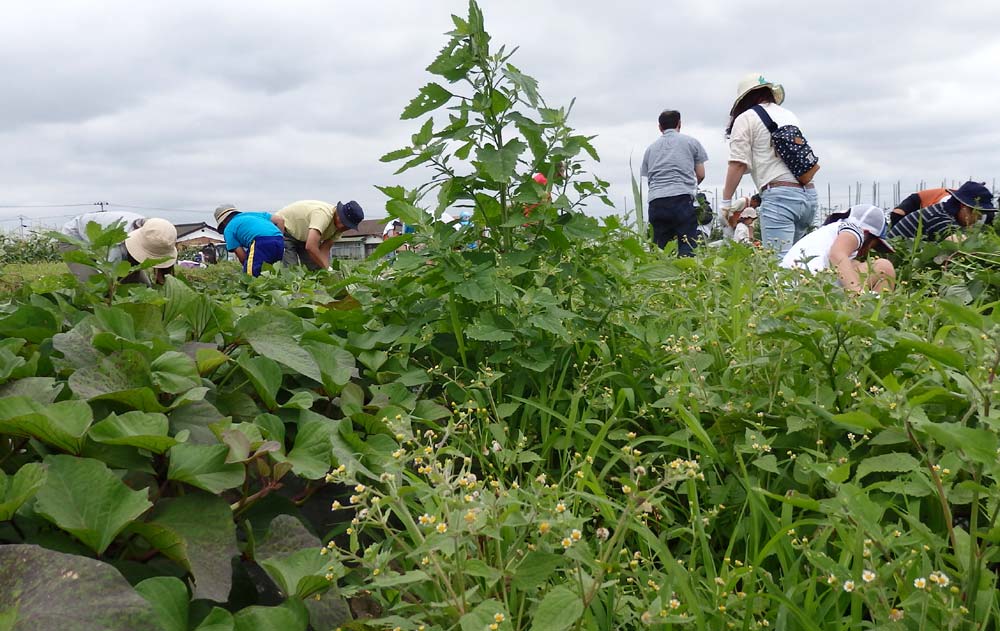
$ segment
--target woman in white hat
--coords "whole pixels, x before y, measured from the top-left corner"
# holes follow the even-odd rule
[[[783,87],[768,80],[763,75],[755,73],[744,77],[738,85],[736,99],[730,113],[730,121],[726,131],[730,144],[730,153],[720,212],[727,215],[732,203],[732,198],[744,174],[749,171],[761,196],[762,202],[759,211],[763,245],[773,249],[783,256],[810,228],[818,205],[814,184],[800,184],[789,168],[776,153],[771,143],[771,135],[760,116],[753,108],[759,105],[778,127],[789,125],[799,126],[799,121],[793,113],[781,106],[786,96]]]
[[[158,218],[145,218],[135,213],[110,211],[89,213],[75,217],[63,226],[62,233],[86,244],[90,243],[86,229],[89,223],[96,223],[103,231],[115,225],[121,225],[128,235],[125,241],[108,249],[107,262],[127,261],[135,267],[149,259],[160,260],[151,267],[155,270],[155,283],[163,283],[166,275],[172,273],[177,257],[177,230],[169,221]],[[92,276],[98,273],[98,269],[77,263],[67,263],[70,269],[80,282],[85,282]],[[135,270],[122,279],[122,283],[138,283],[150,285],[150,280],[143,270]]]

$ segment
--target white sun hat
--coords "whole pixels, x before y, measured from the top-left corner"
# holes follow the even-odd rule
[[[159,269],[168,268],[175,264],[177,257],[176,241],[177,237],[177,231],[173,224],[164,219],[156,218],[150,218],[145,220],[142,226],[130,233],[124,243],[129,254],[137,261],[141,263],[148,259],[168,259],[152,267]]]
[[[785,93],[783,86],[769,81],[760,73],[752,73],[743,77],[738,84],[737,91],[737,96],[731,109],[731,115],[742,98],[752,90],[762,87],[769,87],[774,97],[775,103],[779,105],[784,101]]]

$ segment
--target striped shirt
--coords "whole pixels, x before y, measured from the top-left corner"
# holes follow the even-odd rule
[[[923,238],[929,240],[939,240],[957,231],[961,227],[953,215],[944,208],[944,202],[940,202],[907,215],[896,223],[890,230],[887,236],[890,238],[901,237],[909,239],[915,239],[919,230]]]

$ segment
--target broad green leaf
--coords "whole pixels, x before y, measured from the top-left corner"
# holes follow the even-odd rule
[[[909,453],[892,452],[893,453],[884,454],[867,458],[861,461],[856,470],[856,479],[859,481],[870,473],[879,472],[903,473],[913,471],[920,467],[920,462]]]
[[[189,432],[190,436],[189,442],[196,444],[204,444],[213,445],[219,442],[211,430],[210,426],[221,421],[226,418],[215,406],[206,401],[197,401],[192,403],[183,405],[172,410],[168,414],[171,434],[176,435],[183,431]],[[250,404],[251,413],[256,413],[257,409],[252,400],[246,397]]]
[[[97,364],[81,367],[71,374],[68,380],[69,386],[79,398],[90,399],[105,395],[152,386],[149,376],[150,369],[145,357],[135,350],[126,350],[103,358]]]
[[[150,368],[150,376],[153,384],[159,391],[171,394],[178,394],[201,385],[201,378],[195,361],[185,354],[175,351],[167,351],[152,361]]]
[[[235,627],[233,616],[229,611],[215,606],[194,631],[234,631]]]
[[[228,503],[220,497],[194,492],[180,497],[160,500],[145,522],[133,524],[132,529],[146,539],[166,556],[179,564],[192,575],[194,582],[194,598],[224,602],[228,600],[232,582],[231,559],[238,555],[235,528],[232,511]]]
[[[245,467],[238,463],[227,463],[226,459],[229,453],[229,446],[222,444],[209,445],[187,444],[177,444],[169,450],[168,479],[183,482],[210,492],[216,494],[228,489],[237,487],[243,484],[245,477]]]
[[[355,356],[349,351],[343,348],[329,344],[322,343],[314,340],[308,340],[302,344],[310,353],[318,365],[322,376],[322,381],[328,393],[335,394],[350,381],[356,370]]]
[[[274,307],[261,307],[240,319],[236,326],[237,335],[246,340],[258,354],[270,358],[300,374],[304,375],[318,382],[323,380],[315,360],[296,340],[294,336],[302,332],[303,328],[301,319],[288,311]]]
[[[433,401],[423,399],[417,402],[412,414],[415,417],[430,421],[434,421],[449,417],[453,414],[449,409]]]
[[[241,610],[234,615],[234,631],[306,631],[309,623],[308,613],[302,603],[295,599],[291,599],[276,607],[252,606]]]
[[[547,552],[533,551],[527,554],[515,571],[511,584],[516,589],[522,591],[532,590],[544,584],[555,571],[565,563],[562,556]]]
[[[102,462],[87,458],[59,455],[46,457],[44,462],[47,467],[47,479],[37,493],[35,510],[60,528],[72,534],[97,553],[102,554],[118,534],[131,522],[151,507],[147,490],[131,490]]]
[[[335,561],[328,555],[321,555],[321,547],[317,547],[298,551],[286,556],[272,558],[259,562],[286,596],[294,596],[303,599],[317,593],[324,591],[330,586],[331,582],[325,578],[326,574],[340,567],[339,561]],[[343,572],[342,568],[335,573],[339,577]]]
[[[386,203],[386,210],[389,214],[389,218],[397,218],[407,224],[414,225],[419,224],[427,215],[424,211],[410,203],[400,199],[393,199]]]
[[[94,308],[94,313],[95,321],[99,329],[109,332],[126,340],[136,340],[136,331],[134,322],[130,314],[121,308],[115,308],[103,305],[99,305]]]
[[[968,457],[979,463],[990,465],[996,462],[997,440],[997,435],[986,429],[967,427],[958,423],[941,423],[923,422],[918,425],[918,430],[935,441],[943,447],[964,452]]]
[[[46,478],[46,471],[42,463],[32,462],[21,466],[15,474],[9,476],[0,469],[0,522],[11,519],[19,507],[36,494],[39,489],[43,486]]]
[[[418,94],[406,107],[400,118],[404,120],[416,118],[441,106],[451,98],[451,94],[448,90],[436,83],[432,82],[421,88]]]
[[[500,329],[494,326],[479,324],[472,324],[464,329],[464,332],[467,337],[475,340],[500,342],[514,340],[514,335],[512,332]]]
[[[513,178],[518,158],[527,147],[524,143],[517,139],[511,139],[499,150],[491,145],[480,147],[477,151],[477,166],[483,174],[493,181],[499,183],[507,183]]]
[[[86,402],[78,400],[70,400],[49,404],[41,404],[30,398],[22,396],[0,397],[0,433],[36,438],[63,451],[78,454],[82,448],[85,435],[93,420],[91,408]]]
[[[166,416],[160,413],[151,413],[132,411],[119,416],[113,413],[105,419],[95,424],[88,433],[88,437],[97,442],[114,445],[129,445],[161,454],[177,444],[178,440],[169,436],[169,422]]]
[[[230,357],[217,349],[199,348],[196,352],[195,358],[199,375],[207,375],[220,366],[230,361]]]
[[[876,418],[864,411],[856,410],[840,414],[832,415],[831,419],[838,424],[850,430],[861,433],[865,433],[882,427],[881,423]]]
[[[460,618],[459,622],[461,631],[481,631],[489,629],[489,625],[495,622],[494,616],[498,613],[503,614],[508,620],[510,616],[503,604],[496,600],[491,599],[482,602],[471,611]]]
[[[55,317],[50,311],[36,306],[22,305],[10,315],[0,318],[0,338],[21,338],[36,344],[40,343],[54,336],[59,330],[58,324]]]
[[[49,404],[55,402],[63,388],[62,382],[57,384],[55,379],[51,377],[26,377],[0,385],[0,400],[11,397],[25,397],[41,404]]]
[[[276,397],[282,383],[282,374],[281,367],[273,360],[264,356],[253,357],[245,353],[238,358],[238,364],[247,376],[266,407],[271,410],[277,407]]]
[[[111,565],[84,556],[62,553],[32,545],[11,544],[0,546],[0,627],[6,631],[90,631],[114,631],[159,630],[157,619],[150,604],[132,588],[122,575]]]
[[[279,514],[271,522],[266,533],[255,546],[254,558],[286,594],[307,593],[315,589],[314,596],[304,600],[309,613],[312,626],[317,629],[333,629],[350,620],[351,616],[346,601],[337,594],[335,583],[326,580],[325,576],[330,566],[339,577],[343,572],[339,562],[333,562],[331,556],[318,554],[322,545],[320,539],[306,529],[300,520],[288,514]],[[319,568],[317,558],[324,561]],[[297,560],[292,559],[297,556],[302,556]]]
[[[583,613],[583,603],[579,596],[564,586],[556,586],[547,593],[538,606],[532,618],[532,631],[561,631],[574,625]]]
[[[159,576],[147,579],[137,584],[135,590],[150,603],[157,620],[163,631],[188,631],[189,597],[186,585],[180,580],[174,577]]]
[[[332,465],[332,436],[337,433],[340,421],[331,420],[309,411],[303,411],[297,426],[298,430],[293,447],[283,459],[291,464],[296,475],[311,480],[317,480],[323,478],[329,471]]]
[[[780,473],[777,466],[777,460],[776,456],[772,454],[769,454],[753,460],[753,465],[765,471],[776,474]]]
[[[897,340],[896,347],[905,349],[910,353],[915,353],[923,355],[928,358],[935,360],[955,369],[961,370],[965,370],[965,359],[962,354],[955,350],[946,346],[931,343],[912,337],[901,337]]]

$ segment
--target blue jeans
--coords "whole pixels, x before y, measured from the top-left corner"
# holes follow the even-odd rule
[[[784,256],[795,242],[802,238],[811,229],[818,205],[816,188],[806,189],[789,186],[770,188],[761,193],[762,202],[759,211],[763,246],[777,251],[779,258]]]

